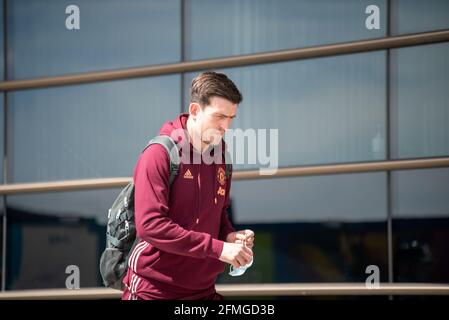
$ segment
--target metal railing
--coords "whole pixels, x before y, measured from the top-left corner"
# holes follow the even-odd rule
[[[395,283],[381,283],[378,288],[371,288],[362,283],[285,283],[281,284],[275,283],[268,283],[264,284],[216,284],[216,291],[225,297],[229,299],[237,297],[252,297],[309,296],[384,296],[399,295],[430,296],[434,295],[441,296],[449,295],[449,285],[435,284]],[[63,299],[121,299],[122,291],[105,288],[84,288],[75,290],[61,289],[27,290],[8,291],[0,293],[0,300],[13,299],[33,299],[37,300],[52,299],[56,300]]]
[[[405,160],[384,161],[348,164],[340,164],[298,167],[283,168],[279,168],[275,174],[269,175],[260,175],[259,170],[249,170],[235,171],[233,174],[233,180],[261,179],[302,176],[333,174],[356,173],[397,170],[422,169],[426,168],[449,167],[449,157],[437,158]],[[0,194],[6,195],[28,193],[51,192],[70,191],[96,189],[116,188],[123,187],[133,179],[129,177],[121,178],[111,178],[91,179],[71,180],[52,182],[26,183],[10,184],[0,185]]]
[[[5,81],[0,83],[0,91],[8,91],[67,85],[143,77],[147,77],[171,74],[190,72],[203,70],[211,68],[225,68],[246,66],[260,64],[296,60],[363,52],[419,45],[449,41],[449,30],[438,31],[359,41],[318,46],[296,49],[236,56],[222,58],[184,62],[169,64],[96,72],[92,72],[59,76],[31,79]]]

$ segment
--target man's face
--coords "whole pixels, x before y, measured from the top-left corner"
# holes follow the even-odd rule
[[[190,104],[190,116],[194,116],[195,133],[201,137],[201,141],[208,145],[218,145],[223,137],[226,131],[230,128],[232,121],[236,116],[237,108],[237,104],[223,98],[214,96],[209,99],[210,101],[209,105],[202,108],[197,104]]]

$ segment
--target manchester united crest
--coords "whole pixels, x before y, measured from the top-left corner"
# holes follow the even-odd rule
[[[226,179],[225,170],[221,167],[218,168],[217,178],[221,186],[225,185],[226,181]]]

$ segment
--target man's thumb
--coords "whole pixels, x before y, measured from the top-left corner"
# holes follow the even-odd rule
[[[240,233],[236,233],[236,239],[244,241],[242,240],[245,240],[246,236],[245,234]]]

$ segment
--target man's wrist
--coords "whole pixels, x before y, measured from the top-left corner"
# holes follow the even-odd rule
[[[221,256],[223,250],[224,242],[220,240],[214,239],[212,239],[212,247],[211,252],[209,256],[213,258],[219,259]]]

